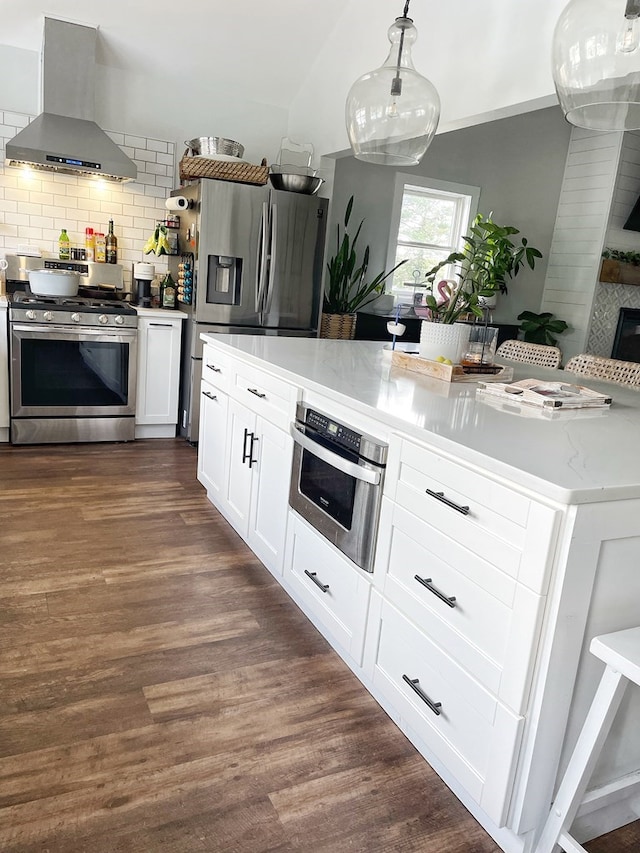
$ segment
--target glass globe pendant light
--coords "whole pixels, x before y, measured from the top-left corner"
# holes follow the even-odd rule
[[[571,0],[561,14],[554,32],[552,49],[553,77],[560,104],[568,121],[579,127],[603,131],[640,129],[640,0]]]
[[[411,48],[417,37],[417,31],[408,14],[410,0],[406,0],[403,15],[397,18],[387,32],[392,47],[382,67],[365,74],[354,83],[348,94],[346,105],[346,125],[350,142],[355,158],[380,165],[411,166],[418,165],[436,131],[440,113],[440,100],[434,85],[415,70],[411,56]]]

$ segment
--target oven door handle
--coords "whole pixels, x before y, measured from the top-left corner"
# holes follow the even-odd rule
[[[354,478],[373,485],[379,485],[381,481],[381,473],[354,463],[327,449],[305,435],[295,423],[290,423],[290,433],[294,441],[304,449],[333,467]]]

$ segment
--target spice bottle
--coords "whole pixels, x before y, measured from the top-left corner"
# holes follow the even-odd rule
[[[85,230],[85,259],[88,261],[94,261],[95,257],[95,253],[94,232],[93,228],[87,227]]]
[[[94,236],[95,240],[95,261],[101,263],[106,263],[106,239],[104,233],[96,232]]]
[[[59,240],[59,259],[64,260],[70,260],[71,253],[70,248],[70,240],[66,229],[62,228]]]

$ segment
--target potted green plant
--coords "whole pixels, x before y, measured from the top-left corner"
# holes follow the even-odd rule
[[[462,250],[451,254],[425,274],[433,290],[425,297],[423,315],[426,322],[422,323],[420,352],[428,359],[447,354],[442,350],[446,339],[449,359],[456,360],[468,337],[468,326],[457,322],[464,316],[482,317],[488,302],[498,293],[507,293],[507,281],[515,277],[525,263],[533,270],[537,259],[542,257],[541,252],[528,244],[527,238],[521,237],[517,243],[512,238],[521,233],[513,226],[500,226],[489,217],[478,214],[473,221],[468,235],[463,238],[464,244]],[[448,279],[437,282],[438,274],[442,268],[453,264],[457,266],[456,279]],[[455,326],[456,330],[445,330],[441,326]]]
[[[562,333],[568,328],[568,324],[564,321],[558,319],[550,312],[537,313],[529,311],[524,311],[519,314],[517,318],[521,323],[519,328],[523,335],[524,342],[554,346],[558,343],[555,336]]]
[[[355,332],[356,312],[372,302],[383,292],[384,282],[400,266],[407,261],[402,261],[388,272],[381,272],[371,279],[367,278],[370,252],[369,246],[365,247],[361,260],[358,259],[357,245],[364,219],[360,223],[352,239],[349,234],[348,229],[355,196],[351,196],[347,205],[344,220],[344,232],[341,236],[340,223],[337,227],[336,253],[329,261],[327,267],[328,275],[324,294],[320,336],[324,338],[353,338]]]
[[[499,226],[489,217],[485,218],[479,213],[472,222],[469,235],[463,238],[464,246],[461,252],[454,252],[426,273],[426,277],[433,287],[439,272],[443,267],[453,264],[458,265],[457,282],[449,280],[449,287],[438,288],[438,297],[432,293],[425,296],[425,304],[433,321],[450,324],[456,322],[463,314],[472,314],[482,318],[484,309],[483,302],[497,294],[507,292],[507,280],[515,277],[525,262],[533,271],[537,259],[543,257],[540,251],[528,245],[527,238],[521,237],[519,244],[510,239],[521,232],[513,226]]]
[[[606,247],[601,254],[602,259],[599,280],[605,283],[617,283],[633,285],[640,285],[640,252],[619,250]]]

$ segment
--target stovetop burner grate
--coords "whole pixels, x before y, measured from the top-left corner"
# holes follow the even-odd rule
[[[10,298],[10,305],[17,307],[24,307],[28,306],[37,309],[60,311],[75,311],[79,310],[90,313],[113,313],[125,315],[136,315],[136,309],[128,303],[113,299],[88,298],[83,296],[71,297],[60,297],[38,296],[24,292],[16,292]]]

